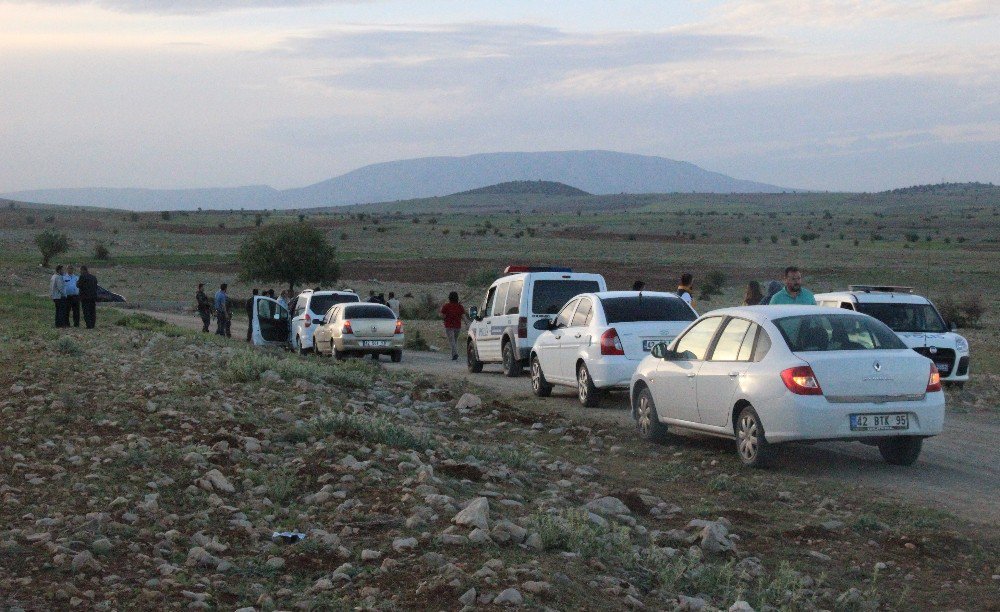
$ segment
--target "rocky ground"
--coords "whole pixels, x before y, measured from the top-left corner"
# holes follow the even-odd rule
[[[877,499],[862,488],[839,487],[740,468],[729,454],[680,442],[655,448],[640,443],[629,433],[601,425],[590,427],[535,413],[435,378],[391,372],[361,360],[339,363],[257,351],[175,328],[138,314],[124,315],[94,331],[50,329],[46,300],[0,295],[0,312],[10,324],[1,331],[0,416],[0,609],[451,609],[519,606],[560,609],[987,609],[996,605],[1000,570],[996,535],[937,512]]]

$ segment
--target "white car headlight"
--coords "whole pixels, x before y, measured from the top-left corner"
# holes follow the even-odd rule
[[[965,338],[961,336],[956,337],[955,347],[957,352],[968,352],[969,348],[968,342]]]

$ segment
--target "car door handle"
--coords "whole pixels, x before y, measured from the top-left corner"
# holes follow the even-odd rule
[[[686,374],[686,377],[691,378],[695,377],[696,375],[696,373],[692,372]]]
[[[731,372],[727,375],[730,377],[735,377],[739,376],[739,372]]]
[[[576,333],[575,338],[581,338],[582,334],[577,334]]]

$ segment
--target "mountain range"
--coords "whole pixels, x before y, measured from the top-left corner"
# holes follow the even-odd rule
[[[795,191],[783,187],[734,178],[704,169],[690,163],[661,157],[595,150],[584,151],[489,153],[458,157],[429,157],[372,164],[306,187],[280,190],[265,186],[193,189],[89,188],[35,190],[1,194],[5,198],[30,202],[143,210],[245,209],[288,209],[346,205],[443,196],[505,182],[542,180],[564,183],[593,194],[694,192],[703,193],[773,193]]]

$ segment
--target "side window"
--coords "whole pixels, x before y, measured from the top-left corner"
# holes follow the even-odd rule
[[[496,295],[497,287],[491,287],[488,292],[485,303],[482,309],[481,316],[487,317],[491,316],[492,311],[495,300]]]
[[[593,305],[592,301],[586,298],[582,298],[577,309],[572,321],[572,327],[579,327],[588,325],[592,317]]]
[[[722,320],[722,317],[712,317],[700,321],[685,334],[677,344],[676,351],[682,360],[703,360],[710,344]]]
[[[275,318],[274,313],[274,303],[267,300],[256,300],[259,319],[270,319]]]
[[[751,323],[746,335],[745,335],[736,360],[746,362],[753,360],[753,352],[755,345],[755,340],[761,328],[758,325]]]
[[[763,328],[759,328],[759,329],[754,347],[752,360],[755,362],[761,361],[766,355],[771,347],[771,341],[768,334]]]
[[[520,310],[520,303],[522,295],[523,285],[523,280],[519,280],[510,283],[506,301],[505,315],[519,314]]]
[[[840,303],[840,308],[848,310],[854,311],[855,309],[853,304],[849,302],[844,302]]]
[[[749,321],[737,318],[733,318],[726,324],[712,353],[711,360],[716,361],[737,361],[740,351],[751,325]]]
[[[295,316],[299,316],[303,315],[306,309],[306,304],[304,300],[298,300],[295,311]]]
[[[506,299],[510,283],[504,283],[497,286],[496,296],[492,316],[502,316],[504,313]]]
[[[573,314],[580,300],[574,300],[564,306],[557,316],[555,323],[555,328],[558,329],[569,327],[572,321]]]

